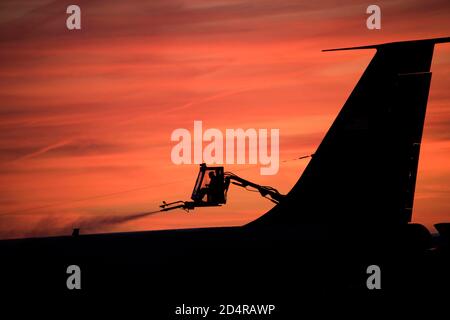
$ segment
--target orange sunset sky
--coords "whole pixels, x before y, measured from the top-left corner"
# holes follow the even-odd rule
[[[450,36],[450,2],[446,0],[349,1],[237,0],[97,0],[85,1],[1,0],[0,7],[0,238],[7,238],[70,234],[72,228],[88,219],[157,209],[161,201],[189,200],[198,170],[198,165],[174,165],[170,159],[172,131],[177,128],[193,129],[193,120],[202,120],[205,128],[280,128],[280,162],[314,152],[373,55],[373,50],[333,52],[322,53],[321,49],[434,37]],[[433,74],[420,161],[413,220],[431,228],[435,222],[450,221],[450,44],[436,45],[432,68]],[[241,225],[263,214],[274,205],[256,194],[231,186],[228,203],[225,207],[197,209],[188,215],[182,211],[174,211],[114,225],[102,225],[81,230],[82,233]],[[273,176],[260,176],[259,165],[227,165],[226,169],[258,183],[274,186],[284,193],[289,191],[307,165],[308,159],[281,163],[279,173]],[[82,14],[82,31],[69,31],[66,27],[66,7],[71,4],[79,4]],[[366,7],[377,3],[382,9],[382,29],[373,31],[366,29]]]

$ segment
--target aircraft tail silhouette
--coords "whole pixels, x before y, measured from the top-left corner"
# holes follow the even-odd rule
[[[376,53],[323,140],[299,180],[283,201],[257,220],[251,222],[248,226],[301,223],[316,223],[364,225],[377,224],[390,225],[407,224],[411,219],[420,148],[431,78],[430,68],[435,43],[450,42],[450,38],[433,39],[399,42],[361,47],[325,50],[376,49]]]

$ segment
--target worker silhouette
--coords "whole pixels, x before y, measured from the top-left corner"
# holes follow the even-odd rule
[[[212,171],[210,171],[208,175],[209,179],[209,182],[204,188],[200,189],[199,195],[199,199],[202,200],[206,194],[207,197],[206,202],[210,203],[214,203],[219,202],[220,198],[221,186],[219,177],[215,176],[217,175]]]
[[[210,181],[207,196],[207,201],[210,202],[218,202],[220,198],[220,191],[221,193],[220,186],[220,182],[219,177],[216,176],[214,172],[210,172],[209,175]]]

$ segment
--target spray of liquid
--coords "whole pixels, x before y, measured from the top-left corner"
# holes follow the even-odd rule
[[[75,225],[80,229],[89,230],[96,229],[110,225],[119,224],[133,220],[163,212],[158,210],[156,211],[144,212],[138,213],[122,216],[105,216],[86,218],[76,221]]]

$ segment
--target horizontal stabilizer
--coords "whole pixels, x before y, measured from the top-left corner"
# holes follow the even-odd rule
[[[322,50],[323,52],[334,51],[352,50],[367,49],[377,49],[381,47],[388,46],[393,46],[407,44],[413,44],[411,45],[426,43],[436,44],[439,43],[445,43],[450,42],[450,37],[443,37],[439,38],[435,38],[418,40],[414,40],[395,42],[381,44],[362,46],[351,47],[341,48],[328,49]]]

